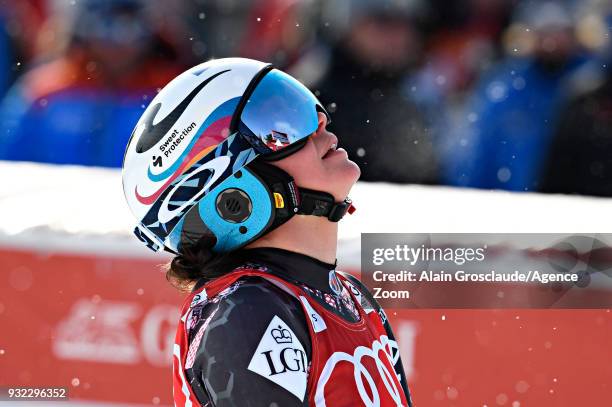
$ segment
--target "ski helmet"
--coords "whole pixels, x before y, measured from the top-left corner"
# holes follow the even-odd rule
[[[337,221],[353,209],[349,199],[337,203],[329,193],[298,188],[287,172],[261,161],[279,159],[293,153],[306,144],[307,138],[318,129],[318,112],[327,113],[315,96],[296,79],[266,63],[242,58],[223,58],[198,65],[177,76],[159,92],[143,113],[133,131],[125,152],[122,175],[124,192],[128,205],[139,222],[133,233],[153,251],[165,250],[175,253],[206,238],[206,246],[217,252],[227,252],[243,246],[290,219],[295,214],[325,216],[332,221]]]

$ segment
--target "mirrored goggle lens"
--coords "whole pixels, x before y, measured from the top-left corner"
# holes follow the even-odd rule
[[[240,119],[238,130],[263,154],[269,154],[283,149],[309,136],[317,130],[318,124],[318,110],[329,116],[316,97],[301,83],[289,75],[281,71],[274,69],[265,75],[257,85],[244,106]]]

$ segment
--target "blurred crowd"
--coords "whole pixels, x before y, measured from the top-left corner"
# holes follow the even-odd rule
[[[137,119],[158,90],[184,69],[214,57],[241,56],[272,62],[311,87],[332,114],[331,129],[340,137],[340,143],[362,169],[362,180],[401,183],[437,184],[493,189],[612,196],[612,2],[606,0],[180,0],[0,0],[0,159],[112,167],[121,167],[124,148]]]

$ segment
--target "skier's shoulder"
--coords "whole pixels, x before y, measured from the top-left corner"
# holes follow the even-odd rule
[[[279,308],[293,307],[300,302],[289,290],[285,288],[283,283],[272,279],[264,275],[254,275],[247,273],[250,271],[258,271],[250,267],[241,267],[233,270],[231,273],[237,273],[236,279],[231,279],[228,284],[224,284],[219,287],[209,296],[208,303],[223,307],[231,306],[238,307],[238,312],[243,310],[247,312],[266,309],[266,307]],[[259,311],[256,315],[263,314]]]
[[[198,331],[202,322],[205,326],[207,331],[208,345],[211,350],[218,346],[217,352],[223,352],[231,342],[239,348],[241,342],[244,346],[243,349],[256,346],[262,337],[262,333],[267,332],[273,324],[276,329],[279,325],[291,332],[303,345],[310,356],[310,342],[308,325],[299,299],[274,281],[266,278],[261,275],[253,275],[245,274],[227,284],[223,284],[221,288],[209,294],[204,290],[197,292],[203,300],[198,311]]]
[[[193,291],[200,293],[202,297],[206,297],[205,308],[212,308],[205,313],[215,313],[212,319],[223,318],[224,324],[235,325],[238,329],[246,323],[258,325],[268,323],[275,315],[291,326],[304,327],[306,322],[300,301],[290,288],[289,283],[274,277],[267,266],[258,263],[245,261],[233,267],[226,273],[215,279],[204,282],[198,281]]]
[[[224,299],[230,292],[235,298],[258,289],[264,290],[271,285],[282,286],[279,282],[272,280],[270,270],[265,266],[257,263],[249,262],[242,262],[237,265],[235,265],[220,272],[214,277],[204,276],[197,280],[191,289],[192,294],[206,293],[206,295],[212,297],[218,295]],[[242,289],[236,293],[238,287],[242,287]],[[215,295],[210,295],[212,291]]]
[[[226,395],[230,400],[250,400],[251,405],[270,405],[274,402],[280,405],[300,405],[292,391],[295,387],[306,387],[307,367],[312,355],[312,348],[309,330],[301,305],[296,298],[269,280],[259,275],[243,275],[209,298],[201,310],[200,323],[190,337],[190,347],[194,348],[193,374],[195,383],[211,395],[225,394],[229,384],[222,379],[232,376],[233,385]],[[296,359],[290,367],[298,372],[292,375],[281,368],[290,354]],[[276,378],[273,384],[268,378],[274,373]]]

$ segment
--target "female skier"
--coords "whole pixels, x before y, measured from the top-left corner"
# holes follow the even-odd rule
[[[190,293],[183,304],[173,351],[173,393],[176,406],[412,406],[397,345],[385,315],[366,288],[352,276],[336,271],[337,223],[353,207],[347,195],[361,173],[356,164],[349,160],[334,134],[325,129],[330,117],[315,96],[297,80],[263,62],[229,57],[197,65],[177,77],[159,92],[138,121],[127,147],[123,167],[124,194],[139,222],[134,234],[151,249],[175,253],[166,276],[176,286]]]

